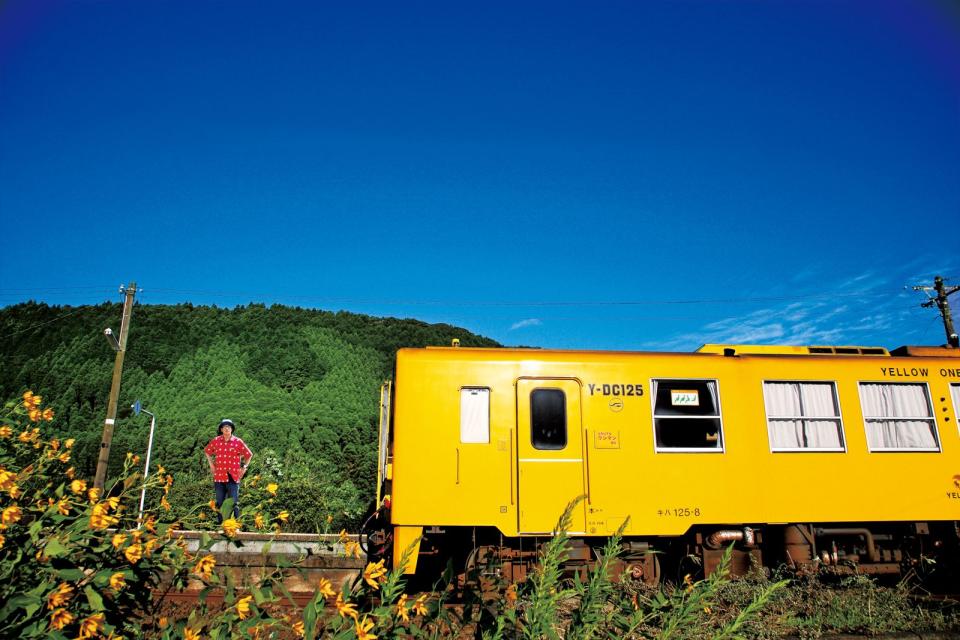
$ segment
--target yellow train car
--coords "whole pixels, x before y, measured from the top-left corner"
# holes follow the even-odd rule
[[[537,542],[551,535],[563,508],[578,497],[569,534],[577,540],[571,562],[589,563],[593,549],[624,524],[625,555],[648,580],[658,580],[668,558],[677,563],[694,558],[709,574],[726,544],[734,543],[734,570],[743,570],[752,563],[826,566],[871,573],[896,573],[930,555],[956,552],[960,513],[960,350],[947,348],[905,347],[892,353],[880,348],[706,345],[694,353],[604,352],[458,348],[405,349],[398,351],[393,385],[384,390],[380,443],[381,552],[396,563],[412,544],[408,573],[436,558],[492,565],[509,577],[520,578],[535,557]]]

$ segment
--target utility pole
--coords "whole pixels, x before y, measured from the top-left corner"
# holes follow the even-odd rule
[[[960,347],[960,338],[954,329],[952,317],[948,301],[948,296],[960,290],[960,286],[945,287],[945,285],[942,277],[938,275],[935,278],[933,287],[919,285],[911,287],[915,291],[923,291],[930,298],[920,306],[927,308],[936,305],[942,317],[947,338],[947,344],[952,347],[956,348]],[[933,296],[929,293],[932,290],[936,291],[937,295]]]
[[[136,289],[136,283],[132,282],[125,288],[121,285],[120,292],[125,294],[119,342],[109,328],[103,332],[116,351],[111,388],[108,403],[107,412],[94,483],[95,488],[103,489],[104,485],[117,412],[123,364]]]

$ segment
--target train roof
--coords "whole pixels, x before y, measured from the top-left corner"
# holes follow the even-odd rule
[[[478,352],[509,354],[539,354],[548,355],[575,354],[579,353],[591,356],[612,355],[636,355],[640,354],[661,355],[684,355],[763,356],[854,356],[877,357],[936,357],[960,358],[960,349],[947,346],[903,346],[891,351],[883,347],[846,345],[842,346],[818,345],[809,346],[787,345],[717,344],[705,344],[692,352],[622,351],[544,349],[529,347],[461,347],[456,343],[451,346],[426,346],[427,350]]]

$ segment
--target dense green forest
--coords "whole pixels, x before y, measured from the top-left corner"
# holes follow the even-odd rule
[[[248,305],[233,308],[183,305],[135,305],[129,334],[120,398],[122,408],[140,399],[144,407],[157,415],[153,460],[175,475],[176,483],[170,497],[175,509],[185,510],[212,497],[211,483],[201,451],[224,416],[237,424],[237,433],[256,453],[251,471],[281,485],[278,502],[290,511],[294,528],[310,532],[324,526],[327,514],[335,517],[332,526],[354,526],[373,500],[380,384],[390,377],[397,348],[448,344],[457,337],[463,346],[497,346],[495,342],[450,325],[281,306]],[[0,392],[8,400],[31,388],[56,410],[53,432],[77,439],[74,459],[78,472],[93,476],[111,382],[114,352],[101,333],[108,326],[119,332],[121,304],[69,307],[30,302],[0,309]],[[111,453],[111,473],[118,471],[127,450],[142,455],[146,450],[150,419],[144,415],[118,420]]]

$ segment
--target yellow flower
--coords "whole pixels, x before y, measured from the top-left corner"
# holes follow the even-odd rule
[[[167,626],[168,622],[168,618],[165,616],[160,616],[157,623],[160,628],[164,628]]]
[[[713,612],[709,606],[704,606],[704,612],[709,615],[710,614]]]
[[[104,618],[104,614],[100,613],[88,617],[81,622],[78,640],[84,640],[98,636],[103,628]]]
[[[230,518],[223,521],[222,526],[225,534],[229,537],[235,537],[237,533],[241,528],[241,523],[234,518]]]
[[[37,408],[33,408],[28,411],[28,415],[29,419],[33,422],[40,422],[43,417],[43,412]]]
[[[265,521],[263,516],[260,512],[255,515],[254,522],[256,529],[263,529],[265,526]]]
[[[318,588],[318,593],[325,599],[331,597],[335,595],[330,580],[321,577],[319,581]]]
[[[5,438],[5,439],[11,437],[13,432],[9,425],[0,426],[0,437]]]
[[[1,549],[4,545],[5,543],[5,536],[1,534],[0,535],[0,547]]]
[[[427,614],[428,610],[425,604],[427,598],[427,594],[420,595],[410,609],[417,615],[421,615],[422,616]]]
[[[127,559],[131,564],[135,564],[141,559],[142,555],[142,549],[141,544],[137,543],[129,546],[124,553],[124,554]]]
[[[91,504],[97,502],[102,492],[101,488],[93,487],[88,490],[87,496]]]
[[[81,494],[85,492],[87,488],[84,480],[77,479],[72,481],[70,485],[71,491],[75,494]]]
[[[512,582],[507,589],[505,594],[507,602],[511,604],[517,601],[518,597],[516,584]]]
[[[68,438],[64,443],[65,448],[69,449],[73,447],[75,440],[74,438]]]
[[[114,496],[107,499],[106,503],[111,510],[117,510],[119,506],[120,502],[120,497]]]
[[[20,442],[27,443],[31,441],[32,437],[29,431],[24,431],[19,434],[18,439]]]
[[[212,510],[216,511],[217,509],[216,503],[215,501],[211,499],[208,503],[209,508]]]
[[[90,527],[95,530],[104,530],[118,523],[119,519],[108,514],[108,503],[101,502],[94,505],[92,511],[89,523]]]
[[[161,499],[161,507],[166,511],[170,511],[172,507],[168,500],[167,499],[164,495]]]
[[[190,627],[185,627],[183,631],[184,635],[184,640],[200,640],[200,635],[198,631]]]
[[[302,637],[305,635],[304,624],[303,620],[298,620],[292,624],[292,629],[297,637]]]
[[[215,558],[211,555],[206,555],[197,562],[194,566],[192,572],[204,580],[210,580],[213,568],[214,568],[216,563]]]
[[[74,590],[70,584],[66,583],[61,583],[58,588],[47,596],[48,603],[47,605],[48,609],[52,610],[62,606],[68,602]]]
[[[50,447],[52,451],[57,451],[60,447],[60,443],[59,439],[53,438],[50,442]]]
[[[143,523],[143,528],[152,533],[156,533],[156,517],[150,514]]]
[[[347,542],[349,539],[349,535],[346,530],[347,529],[342,529],[339,533],[339,543],[343,544]]]
[[[16,479],[16,474],[10,471],[0,468],[0,491],[4,491],[8,490],[12,486],[13,486]]]
[[[114,589],[118,591],[122,589],[125,585],[125,575],[121,572],[117,572],[112,575],[109,581],[110,586]]]
[[[238,614],[241,620],[248,618],[251,614],[250,604],[253,598],[252,596],[246,596],[239,599],[237,602],[236,606]]]
[[[115,549],[119,549],[125,541],[127,537],[124,533],[117,533],[113,535],[111,542]]]
[[[377,636],[368,632],[374,627],[374,622],[366,617],[361,621],[355,621],[355,630],[358,640],[376,640]]]
[[[289,518],[289,514],[287,511],[283,510],[278,513],[277,518],[279,520],[284,523],[287,523]]]
[[[276,496],[277,488],[278,490],[278,485],[275,483],[270,483],[265,487],[266,492],[273,496]]]
[[[42,411],[42,417],[45,421],[49,422],[53,420],[54,416],[54,412],[52,408],[48,408]]]
[[[348,557],[352,556],[358,559],[361,557],[361,549],[359,544],[352,540],[348,540],[345,545],[345,555]]]
[[[409,622],[409,613],[406,604],[408,598],[407,594],[402,594],[397,604],[396,608],[397,612],[397,616],[404,622]]]
[[[10,525],[20,520],[22,516],[22,513],[20,509],[17,505],[11,505],[3,510],[2,515],[0,517],[0,521],[4,525]]]
[[[340,616],[343,617],[351,617],[355,620],[357,620],[358,614],[353,603],[345,602],[343,600],[342,593],[338,593],[335,605]]]
[[[70,509],[70,503],[67,497],[62,497],[57,503],[57,509],[60,514],[65,516],[69,515]]]
[[[15,499],[19,498],[22,494],[22,490],[16,484],[10,487],[8,492],[11,499]]]
[[[57,458],[61,463],[65,463],[69,462],[71,456],[68,451],[64,451]],[[74,471],[72,467],[68,471],[68,477],[72,479],[74,476]]]
[[[50,616],[50,627],[56,630],[61,630],[68,625],[74,620],[74,616],[62,607],[57,609],[53,610]]]
[[[387,572],[386,568],[384,566],[384,561],[382,559],[375,563],[368,563],[363,573],[363,577],[366,583],[374,589],[378,589],[381,582],[385,580],[385,576]]]
[[[329,525],[333,520],[333,516],[328,514],[326,518],[326,523]]]

